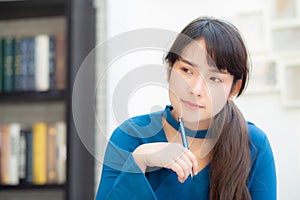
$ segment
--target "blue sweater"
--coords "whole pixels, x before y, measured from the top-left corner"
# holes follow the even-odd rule
[[[209,181],[210,163],[193,178],[189,177],[183,184],[178,181],[176,173],[171,170],[163,168],[158,169],[154,168],[145,174],[139,169],[132,156],[132,152],[140,145],[145,143],[160,142],[167,142],[162,123],[162,116],[164,116],[171,125],[178,131],[179,123],[173,118],[170,111],[171,107],[168,105],[164,111],[149,114],[132,118],[126,121],[114,131],[107,146],[99,188],[97,193],[96,200],[107,199],[136,199],[151,200],[155,199],[164,200],[174,199],[183,200],[209,200]],[[250,148],[252,159],[252,164],[247,185],[253,200],[276,200],[276,176],[274,160],[272,150],[266,135],[252,123],[248,123],[249,135],[251,142]],[[194,132],[187,129],[186,131],[188,136],[204,138],[207,131],[200,131]]]

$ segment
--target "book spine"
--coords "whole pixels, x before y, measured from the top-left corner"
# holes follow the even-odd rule
[[[14,41],[13,37],[8,36],[3,39],[3,80],[3,91],[6,92],[13,92],[14,88],[13,83],[14,85],[13,75],[14,77],[14,70],[13,72],[14,64],[13,58],[14,52]]]
[[[49,90],[49,41],[49,36],[47,35],[37,35],[35,39],[35,57],[36,61],[35,76],[35,85],[36,91],[45,91]]]
[[[20,84],[21,88],[20,89],[21,91],[25,91],[29,90],[29,86],[27,81],[28,77],[28,54],[27,56],[28,46],[29,38],[24,37],[21,41],[20,47],[21,63],[20,62],[21,67],[21,71]]]
[[[2,137],[1,141],[2,141],[1,167],[1,184],[6,185],[10,184],[9,183],[10,178],[9,177],[9,163],[10,145],[10,134],[9,125],[7,124],[3,124],[2,127]]]
[[[2,93],[3,87],[3,45],[2,38],[0,38],[0,93]]]
[[[47,149],[46,145],[47,131],[47,127],[46,123],[42,122],[38,122],[33,125],[33,183],[38,185],[45,184],[46,184],[47,179],[46,172],[46,149]]]
[[[55,85],[56,89],[60,90],[64,90],[66,87],[66,44],[65,35],[63,34],[61,35],[56,35],[55,38],[56,41],[55,52],[56,61],[55,66]]]
[[[66,148],[66,126],[65,122],[57,122],[55,126],[56,126],[57,134],[56,149],[57,147],[57,168],[56,166],[57,174],[57,183],[62,184],[64,184],[66,180],[66,159],[67,155]]]
[[[22,61],[22,54],[21,52],[22,38],[18,37],[16,38],[15,39],[15,43],[14,66],[14,88],[16,92],[18,92],[22,90],[22,65],[21,67]]]
[[[53,36],[49,36],[49,88],[50,90],[54,90],[55,88],[55,37]]]
[[[26,131],[22,130],[21,129],[20,135],[20,139],[19,158],[19,174],[20,184],[25,183],[26,173]]]
[[[3,129],[2,131],[2,126],[0,123],[0,185],[1,183],[1,179],[2,181],[1,174],[1,170],[2,162],[1,158],[2,154],[2,147],[3,149],[2,144],[2,135]]]
[[[9,169],[10,185],[18,185],[19,183],[19,158],[20,132],[20,124],[16,123],[12,123],[11,125],[10,123],[10,146],[9,165]]]
[[[33,149],[32,134],[32,130],[27,130],[26,132],[25,130],[26,144],[26,175],[25,182],[30,184],[33,183]]]
[[[32,91],[36,90],[35,89],[35,53],[35,41],[34,37],[29,37],[31,38],[27,38],[27,44],[26,57],[27,69],[27,75],[26,81],[28,88],[27,86],[27,90]]]
[[[52,184],[56,183],[57,178],[56,165],[56,129],[54,125],[50,124],[49,126],[48,124],[47,140],[48,144],[47,142],[47,183]]]

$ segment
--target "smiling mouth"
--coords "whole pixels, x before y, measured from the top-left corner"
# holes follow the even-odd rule
[[[183,100],[181,100],[186,107],[194,109],[200,109],[205,107],[200,105],[199,105],[192,102],[187,101]]]

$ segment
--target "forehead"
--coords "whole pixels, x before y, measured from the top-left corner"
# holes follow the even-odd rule
[[[206,50],[206,44],[204,39],[198,39],[200,40],[195,40],[184,48],[182,54],[181,52],[181,56],[182,60],[187,61],[194,67],[211,67],[216,68],[216,65],[212,58],[209,55]]]

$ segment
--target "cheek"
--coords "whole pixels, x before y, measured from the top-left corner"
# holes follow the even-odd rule
[[[182,90],[180,85],[180,81],[178,77],[174,75],[174,71],[173,71],[171,76],[169,78],[169,96],[171,103],[174,106],[172,107],[176,107],[177,104],[179,104],[179,97],[178,97],[180,94],[181,90]]]
[[[230,88],[225,85],[215,88],[211,88],[209,89],[210,103],[210,111],[212,116],[217,115],[215,114],[219,113],[226,103],[227,102],[230,90]]]
[[[187,86],[188,88],[188,82],[179,74],[173,69],[169,78],[169,98],[172,105],[177,112],[181,112],[181,108],[180,99],[186,96]]]
[[[179,74],[176,70],[173,70],[169,78],[169,91],[170,89],[172,93],[177,96],[178,94],[179,96],[181,95],[186,91],[189,86],[188,82],[187,82],[183,76]]]

